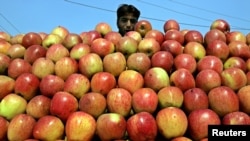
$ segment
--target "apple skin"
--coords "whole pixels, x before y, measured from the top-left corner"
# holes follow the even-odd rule
[[[51,33],[46,36],[45,37],[42,41],[42,46],[47,49],[52,45],[54,44],[58,44],[63,42],[63,38],[61,37],[60,36],[60,35],[53,33]]]
[[[69,50],[66,48],[60,43],[56,44],[54,44],[50,46],[47,50],[46,54],[46,58],[51,59],[53,62],[57,62],[59,60],[63,57],[65,57],[69,56]]]
[[[246,42],[249,46],[250,44],[250,34],[249,32],[246,36]]]
[[[3,39],[0,39],[0,53],[6,54],[7,55],[8,50],[11,46],[11,44],[7,41]]]
[[[24,33],[21,33],[11,36],[9,43],[14,44],[22,44],[22,39],[25,34]]]
[[[182,90],[180,88],[173,86],[167,86],[159,90],[157,94],[158,98],[159,107],[161,108],[172,107],[176,107],[180,108],[181,107],[183,103],[184,97]]]
[[[158,132],[156,121],[154,117],[150,113],[146,112],[141,112],[133,115],[127,119],[127,132],[130,139],[136,141],[151,141],[155,140]]]
[[[126,70],[127,61],[123,53],[119,52],[115,52],[110,54],[109,54],[104,57],[103,60],[103,69],[105,72],[109,72],[110,73],[116,77],[118,77],[122,72]]]
[[[82,38],[82,43],[84,43],[90,46],[92,42],[93,41],[98,38],[102,38],[102,36],[98,31],[94,30],[90,30],[90,31],[80,33],[80,37]]]
[[[229,33],[225,34],[226,36],[226,40],[228,44],[234,41],[240,41],[244,43],[246,43],[246,37],[242,32],[238,31],[230,31],[232,32],[227,32]]]
[[[15,79],[23,73],[30,73],[32,69],[32,65],[28,63],[28,62],[21,58],[15,58],[17,59],[13,59],[10,63],[8,67],[8,76],[9,76]]]
[[[172,141],[192,141],[192,139],[188,137],[184,136],[179,136],[181,137],[177,137],[170,140]]]
[[[113,140],[123,139],[125,135],[126,129],[126,123],[127,123],[125,118],[121,115],[117,113],[106,113],[99,116],[96,121],[96,133],[100,139],[104,141]]]
[[[227,114],[231,112],[239,111],[239,98],[238,98],[236,93],[230,87],[224,86],[218,86],[220,87],[216,87],[210,90],[208,94],[208,97],[210,109],[217,113],[220,117],[222,117]]]
[[[29,116],[30,115],[36,119],[38,119],[46,115],[49,115],[50,109],[49,111],[50,106],[51,98],[48,97],[43,95],[37,95],[32,98],[32,99],[28,101],[26,108],[26,112]]]
[[[135,39],[129,36],[123,36],[117,43],[115,46],[115,51],[117,52],[121,52],[126,58],[130,55],[136,52],[137,52],[139,42]]]
[[[50,74],[54,74],[55,70],[55,64],[52,60],[48,59],[45,57],[39,57],[41,58],[37,58],[32,65],[32,67],[31,72],[36,75],[39,79],[41,79],[46,76]]]
[[[108,33],[112,31],[112,27],[107,23],[105,22],[101,22],[95,25],[95,30],[101,34],[103,38],[107,33]]]
[[[188,43],[189,42],[193,41],[203,44],[204,41],[203,36],[201,32],[197,30],[189,30],[184,36],[184,44]]]
[[[102,58],[108,54],[113,53],[115,50],[115,45],[113,44],[114,43],[104,38],[97,38],[99,39],[95,39],[91,44],[90,49],[92,53],[96,53],[97,54]]]
[[[250,102],[249,104],[250,96],[249,98],[250,94],[249,92],[250,90],[250,85],[245,85],[247,86],[244,86],[238,90],[237,95],[239,99],[240,107],[240,111],[244,112],[248,114],[250,113]]]
[[[232,112],[225,115],[222,119],[222,124],[227,125],[250,125],[250,117],[247,113],[240,111],[234,111],[236,112]]]
[[[74,59],[78,61],[79,61],[80,58],[85,55],[89,53],[90,53],[90,46],[84,43],[79,43],[74,46],[72,48],[69,53],[69,56]]]
[[[210,26],[210,30],[215,29],[217,29],[221,31],[226,34],[229,32],[230,32],[230,24],[225,20],[221,19],[217,19],[213,21]]]
[[[163,26],[163,27],[164,32],[167,32],[169,30],[174,30],[172,29],[177,30],[179,31],[180,30],[180,26],[178,22],[179,21],[177,21],[173,19],[170,19],[166,21],[165,22]]]
[[[60,91],[55,93],[51,100],[50,109],[50,114],[58,117],[64,122],[66,122],[70,114],[77,111],[78,109],[78,100],[71,94],[67,92],[63,91]]]
[[[140,52],[135,52],[137,53],[134,53],[129,56],[128,56],[126,64],[127,64],[127,69],[135,70],[144,75],[147,70],[151,67],[151,60],[149,56],[144,53]]]
[[[115,46],[117,44],[122,37],[122,36],[119,32],[113,31],[111,31],[106,34],[105,35],[103,38],[109,41],[111,41]]]
[[[7,140],[7,134],[8,130],[9,122],[8,120],[1,116],[0,117],[0,128],[1,126],[0,135],[0,140],[4,140],[3,141]]]
[[[95,92],[89,92],[85,94],[79,99],[79,110],[87,113],[91,115],[96,119],[102,114],[105,112],[107,106],[106,99],[102,94]]]
[[[6,75],[0,75],[0,100],[2,100],[5,96],[14,91],[15,87],[15,80],[12,78]]]
[[[142,39],[141,34],[139,32],[135,31],[131,30],[133,31],[130,31],[126,32],[124,36],[128,36],[136,40],[138,44]]]
[[[65,27],[60,25],[55,27],[54,27],[50,33],[52,34],[56,34],[57,35],[62,39],[63,39],[70,33],[68,29]]]
[[[242,69],[242,71],[247,72],[247,66],[246,62],[243,58],[234,56],[229,57],[226,61],[225,59],[225,62],[223,64],[223,68],[225,69],[233,67],[236,67]]]
[[[25,34],[22,39],[22,43],[21,44],[26,48],[30,47],[32,45],[41,45],[43,40],[42,39],[40,35],[38,33],[34,32],[29,32]]]
[[[206,53],[207,55],[211,55],[215,56],[219,58],[224,62],[229,56],[229,49],[227,43],[223,42],[225,41],[218,40],[214,40],[210,42],[206,47]]]
[[[45,57],[46,55],[47,50],[42,46],[40,45],[32,45],[28,48],[27,48],[24,54],[24,60],[25,60],[31,64],[33,64],[35,60],[36,60],[41,57]]]
[[[152,57],[153,54],[161,50],[160,44],[158,42],[155,38],[144,38],[139,42],[137,51],[140,52],[147,54],[149,57]]]
[[[193,42],[189,42],[184,46],[183,53],[189,54],[193,56],[196,60],[200,60],[202,58],[206,56],[206,50],[204,45],[200,43],[192,41]]]
[[[185,42],[183,34],[178,30],[171,29],[173,30],[169,30],[166,32],[165,33],[164,37],[164,41],[169,40],[175,40],[181,44],[182,45],[184,45],[184,40]]]
[[[193,140],[197,140],[197,141],[202,139],[208,137],[208,125],[220,125],[221,123],[220,117],[214,111],[210,109],[199,109],[192,111],[188,116],[188,133],[191,137]]]
[[[132,108],[132,94],[127,90],[123,88],[112,88],[108,93],[106,97],[107,105],[108,112],[113,113],[117,113],[125,117],[128,117]]]
[[[74,73],[70,75],[69,75],[67,79],[65,81],[63,91],[68,92],[74,96],[78,99],[79,99],[86,93],[90,90],[90,80],[85,76],[79,73]]]
[[[9,42],[12,37],[11,35],[6,32],[2,31],[0,31],[0,39],[3,39]]]
[[[229,55],[232,56],[236,56],[240,57],[244,59],[248,59],[250,56],[250,49],[248,45],[244,42],[240,41],[233,41],[228,44],[229,51]]]
[[[50,115],[46,115],[38,119],[36,123],[33,128],[33,135],[34,139],[43,140],[58,140],[63,139],[64,132],[65,128],[63,122],[58,117]]]
[[[90,141],[94,136],[96,132],[96,120],[90,115],[82,111],[78,111],[73,113],[69,116],[65,126],[65,132],[67,140],[83,140]],[[80,133],[82,134],[79,134]]]
[[[163,137],[167,139],[171,139],[179,136],[183,136],[185,134],[188,127],[188,120],[186,115],[182,109],[175,107],[167,107],[162,109],[156,114],[156,121],[158,128],[159,132]]]
[[[160,67],[166,70],[168,74],[171,73],[174,62],[174,56],[168,51],[159,51],[155,53],[154,53],[151,58],[151,67]]]
[[[197,70],[198,72],[206,69],[211,69],[219,73],[220,74],[223,70],[223,65],[224,65],[222,61],[222,59],[221,61],[218,57],[211,55],[207,55],[205,56],[197,62]]]
[[[33,128],[36,123],[36,119],[31,116],[27,114],[17,114],[10,122],[8,128],[7,134],[8,140],[24,140],[28,139],[32,137]]]
[[[79,34],[73,33],[69,32],[71,33],[68,33],[64,39],[63,38],[62,44],[66,49],[71,50],[73,46],[77,45],[78,43],[82,43],[82,39]]]
[[[217,29],[212,29],[210,30],[205,33],[204,39],[204,43],[205,47],[207,45],[214,40],[220,40],[226,43],[226,37],[225,32],[224,34],[221,30]]]
[[[17,115],[20,114],[24,113],[26,109],[27,103],[27,101],[22,97],[14,93],[10,93],[4,97],[1,101],[0,106],[0,116],[2,116],[6,118],[6,119],[10,121],[12,119]]]
[[[105,97],[111,89],[115,88],[117,84],[116,79],[111,73],[107,72],[99,72],[95,74],[94,74],[91,79],[90,82],[90,87],[92,92],[97,92],[103,94]]]
[[[154,38],[159,44],[160,46],[164,40],[164,36],[163,32],[162,32],[159,30],[153,29],[151,30],[146,33],[144,38]]]
[[[188,70],[192,73],[194,73],[196,70],[197,66],[196,59],[190,54],[185,53],[177,55],[174,59],[174,63],[173,64],[175,69],[184,68]]]
[[[151,25],[150,21],[146,20],[140,20],[135,24],[134,29],[135,31],[139,32],[142,38],[144,38],[144,37],[148,31],[152,30],[152,23]]]
[[[14,44],[12,45],[11,45],[7,52],[7,55],[11,57],[11,59],[19,58],[23,58],[26,50],[26,48],[20,44]]]
[[[27,100],[29,100],[33,98],[38,92],[39,91],[40,79],[35,75],[31,73],[24,73],[20,75],[16,78],[16,80],[14,90],[16,94],[20,94],[22,96]]]
[[[161,89],[165,87],[170,85],[170,80],[168,79],[170,79],[168,74],[167,71],[160,67],[151,67],[150,69],[145,72],[144,77],[144,86],[152,89],[157,92]]]
[[[209,108],[209,104],[208,97],[206,92],[200,88],[194,87],[196,88],[192,88],[185,91],[183,95],[184,95],[183,106],[184,111],[188,114],[197,109],[205,109]]]
[[[0,53],[0,73],[1,75],[5,74],[3,75],[7,74],[8,67],[11,61],[11,59],[8,55],[7,57],[7,54]]]

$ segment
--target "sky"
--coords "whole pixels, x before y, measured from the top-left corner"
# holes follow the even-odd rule
[[[191,30],[198,30],[204,35],[209,30],[211,23],[217,19],[223,19],[229,23],[232,31],[239,31],[246,35],[250,32],[250,17],[249,10],[250,0],[244,0],[239,1],[235,0],[162,0],[1,0],[0,9],[0,30],[8,33],[13,36],[22,33],[24,34],[30,32],[41,32],[50,33],[56,26],[64,26],[71,32],[79,34],[82,32],[93,30],[98,23],[105,22],[109,24],[112,28],[112,30],[117,31],[116,22],[116,10],[120,4],[126,3],[127,4],[131,4],[137,7],[141,12],[140,20],[148,20],[151,24],[153,29],[159,30],[163,32],[163,26],[166,21],[172,19],[176,20],[180,25],[180,30],[186,29]]]

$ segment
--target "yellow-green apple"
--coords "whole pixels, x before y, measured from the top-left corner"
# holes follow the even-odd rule
[[[8,50],[7,53],[8,57],[9,55],[11,59],[19,58],[23,58],[26,51],[26,48],[20,44],[12,44]]]
[[[111,31],[107,33],[103,38],[109,41],[111,41],[115,46],[117,44],[122,37],[122,36],[119,32],[113,31]]]
[[[6,75],[7,73],[8,67],[11,61],[11,58],[6,54],[0,53],[0,74],[3,75],[3,74]]]
[[[63,38],[62,45],[69,50],[73,48],[72,47],[79,43],[82,43],[82,39],[79,34],[75,33],[70,33],[72,32],[68,33],[64,39]]]
[[[28,48],[26,50],[24,54],[24,60],[25,60],[31,64],[33,64],[35,60],[41,57],[45,57],[46,55],[47,50],[42,46],[40,45],[33,45]]]
[[[6,75],[0,75],[0,100],[2,100],[2,98],[3,98],[7,95],[12,92],[14,92],[15,86],[15,79],[12,78]]]
[[[46,58],[50,59],[55,62],[56,62],[63,57],[68,57],[69,55],[69,50],[66,48],[60,43],[56,44],[54,44],[50,46],[47,50],[46,54]]]
[[[208,97],[210,109],[217,113],[220,117],[222,117],[227,114],[231,112],[239,111],[239,99],[235,91],[229,87],[225,86],[221,86],[211,89],[208,93]]]
[[[132,106],[135,113],[143,112],[147,112],[152,114],[156,111],[158,104],[158,98],[157,94],[152,88],[148,88],[144,87],[145,88],[140,88],[136,90],[136,91],[132,93]]]
[[[33,63],[32,66],[32,70],[31,70],[33,74],[34,74],[39,78],[41,79],[46,76],[50,74],[54,74],[55,70],[55,65],[53,61],[49,59],[48,59],[45,57],[39,57],[41,58],[37,58]]]
[[[171,141],[191,141],[193,140],[189,137],[183,136],[179,136],[181,137],[176,137],[171,139]]]
[[[194,87],[196,88],[192,88],[187,90],[183,93],[184,95],[183,106],[182,106],[185,112],[188,114],[193,111],[197,109],[204,109],[209,108],[209,106],[208,97],[206,92],[200,88]]]
[[[115,140],[123,139],[125,137],[126,129],[126,125],[127,123],[125,117],[117,113],[106,113],[99,116],[96,121],[96,133],[98,136],[102,141]]]
[[[151,59],[151,67],[160,67],[164,69],[169,73],[172,71],[174,62],[174,58],[173,54],[168,51],[159,51],[155,53],[154,53],[151,58],[150,61]]]
[[[208,31],[207,31],[204,36],[204,43],[205,47],[207,45],[214,40],[220,40],[226,43],[226,37],[225,33],[218,29],[212,29]]]
[[[97,39],[96,39],[91,43],[90,50],[92,53],[96,53],[97,54],[102,58],[108,54],[113,53],[115,50],[115,45],[113,44],[114,43],[104,38],[99,38]]]
[[[10,63],[8,67],[8,76],[9,76],[15,79],[23,73],[30,73],[32,69],[32,65],[28,62],[21,58],[15,58],[17,59],[13,59]]]
[[[63,42],[63,38],[58,35],[58,34],[51,33],[46,36],[45,37],[42,41],[42,46],[47,49],[48,48],[52,45],[55,44],[62,43]]]
[[[144,141],[148,140],[152,141],[156,139],[158,131],[156,121],[152,114],[151,114],[147,112],[139,112],[141,113],[137,113],[131,116],[127,119],[127,125],[126,123],[127,129],[127,133],[130,139],[136,141]]]
[[[18,33],[20,34],[16,34],[12,36],[11,37],[11,38],[9,42],[9,43],[14,44],[22,44],[22,39],[25,34],[23,33]]]
[[[89,53],[90,53],[90,46],[84,43],[79,43],[74,46],[72,48],[69,53],[70,57],[76,60],[78,60],[83,56]]]
[[[57,140],[64,139],[64,135],[65,127],[62,121],[58,117],[50,115],[46,115],[38,119],[36,123],[33,128],[33,138],[39,140]]]
[[[186,53],[191,55],[197,60],[199,60],[205,56],[206,56],[206,50],[203,44],[196,42],[192,41],[190,42],[189,42],[184,46],[183,53]]]
[[[109,54],[104,57],[103,60],[103,71],[108,72],[115,76],[116,77],[118,77],[122,72],[126,70],[126,59],[124,55],[120,52],[116,52]]]
[[[163,29],[164,33],[168,31],[169,30],[174,30],[172,29],[176,30],[180,30],[180,26],[178,22],[179,21],[177,21],[173,19],[168,19],[170,20],[165,21],[163,27]]]
[[[240,107],[240,111],[244,112],[248,114],[250,113],[250,102],[249,104],[250,96],[250,91],[249,93],[250,89],[250,85],[247,85],[243,87],[238,90],[237,95],[239,99]]]
[[[243,58],[236,56],[232,56],[228,58],[227,58],[223,64],[223,69],[231,68],[232,67],[236,67],[242,69],[242,71],[247,72],[247,66],[246,62]]]
[[[210,30],[215,29],[217,29],[221,31],[226,34],[226,33],[230,32],[230,24],[225,20],[221,19],[217,19],[213,21],[210,26]]]
[[[0,39],[0,53],[6,54],[7,55],[8,50],[11,46],[13,44],[11,44],[7,41],[3,39]]]
[[[93,138],[96,133],[96,120],[89,114],[82,111],[78,111],[73,113],[68,117],[68,119],[65,125],[65,132],[67,140],[80,140],[84,141],[83,140],[89,141]]]
[[[143,87],[144,83],[144,80],[143,75],[138,72],[134,70],[125,70],[118,76],[118,80],[117,81],[118,87],[123,88],[129,91],[131,94],[137,90]]]
[[[188,121],[187,116],[182,109],[175,107],[168,107],[161,109],[156,115],[156,121],[158,128],[160,134],[167,139],[171,139],[179,136],[183,136],[186,132],[188,127]]]
[[[90,81],[85,75],[78,73],[73,73],[68,76],[68,77],[65,81],[63,91],[68,92],[70,93],[78,99],[79,99],[86,93],[90,90]]]
[[[68,56],[69,57],[64,57],[60,58],[56,63],[55,61],[55,75],[59,76],[60,77],[65,80],[72,74],[78,72],[78,62],[74,59]]]
[[[188,43],[189,42],[193,41],[203,44],[204,41],[203,36],[201,32],[197,30],[189,30],[184,36],[184,44]]]
[[[43,95],[37,95],[32,98],[32,99],[28,101],[26,108],[26,112],[29,116],[30,115],[36,119],[38,119],[46,115],[49,115],[50,109],[49,111],[50,106],[51,98],[48,97]]]
[[[185,53],[177,55],[174,59],[174,63],[173,64],[175,69],[177,69],[184,68],[188,70],[192,73],[194,73],[196,70],[197,66],[196,59],[190,54]]]
[[[52,98],[50,103],[50,114],[58,117],[64,122],[66,122],[70,114],[77,111],[78,109],[78,101],[76,97],[75,97],[70,93],[63,91],[58,91],[60,92],[56,92]]]
[[[131,37],[137,41],[138,44],[142,39],[142,37],[140,33],[136,31],[132,31],[134,30],[130,31],[129,31],[125,33],[125,36],[127,36]]]
[[[250,49],[248,45],[244,42],[240,41],[233,41],[228,44],[229,51],[229,55],[232,56],[236,56],[240,57],[244,59],[246,59],[250,58]]]
[[[197,62],[197,70],[198,72],[202,70],[209,69],[210,69],[214,70],[220,74],[223,70],[223,63],[221,59],[215,56],[211,55],[207,55],[205,56]]]
[[[127,64],[127,69],[134,70],[135,70],[142,74],[146,74],[145,73],[151,66],[151,61],[150,57],[146,54],[141,52],[137,52],[135,53],[134,53],[129,56],[128,56],[126,64]]]
[[[50,33],[58,35],[58,36],[63,39],[69,34],[69,30],[65,27],[60,25],[55,27],[54,27]]]
[[[246,42],[249,46],[250,44],[250,31],[246,36]]]
[[[95,118],[96,120],[101,114],[105,113],[106,108],[107,104],[106,101],[106,97],[103,97],[105,96],[101,94],[96,92],[89,92],[85,94],[79,99],[79,110],[89,114]]]
[[[20,75],[16,78],[16,80],[14,90],[14,91],[16,94],[20,94],[22,96],[27,100],[29,100],[33,98],[39,91],[40,80],[37,76],[32,73],[24,73]]]
[[[125,117],[128,117],[132,108],[132,98],[131,93],[127,90],[123,88],[112,88],[108,93],[106,97],[107,103],[107,108],[109,113],[117,113]]]
[[[134,32],[135,31],[139,32],[142,38],[144,38],[144,37],[148,31],[152,30],[152,23],[151,25],[150,21],[146,20],[140,20],[135,24],[134,28]]]
[[[98,72],[102,72],[104,69],[104,67],[102,59],[98,54],[94,53],[89,53],[80,58],[78,62],[78,66],[80,73],[81,73],[89,78],[91,78],[94,74]]]
[[[178,69],[171,73],[170,75],[169,82],[170,80],[170,85],[175,86],[180,88],[183,92],[187,90],[195,87],[195,79],[191,72],[188,70],[184,68],[179,68],[181,69]]]
[[[153,29],[149,31],[145,34],[144,38],[154,38],[159,44],[160,46],[164,40],[164,33],[159,30],[155,29]]]
[[[94,74],[91,79],[90,82],[91,91],[93,92],[97,92],[103,94],[105,96],[106,96],[108,92],[112,89],[116,87],[117,84],[116,79],[114,75],[108,72],[98,72]]]
[[[156,90],[156,92],[165,87],[170,85],[169,76],[166,70],[160,67],[152,67],[146,71],[144,75],[144,86],[150,88],[152,88],[155,92]]]
[[[150,57],[155,53],[161,50],[161,47],[157,40],[154,38],[144,38],[139,42],[138,46],[137,51],[143,53],[147,54]]]
[[[1,115],[0,118],[0,128],[1,126],[0,135],[0,140],[4,140],[3,141],[7,140],[7,134],[9,123],[9,121],[3,117]]]
[[[221,122],[223,123],[221,124],[228,125],[250,125],[250,117],[247,113],[240,111],[234,111],[236,112],[232,112],[227,114],[223,117]]]
[[[161,108],[170,107],[176,107],[180,108],[182,105],[184,100],[184,96],[183,93],[181,89],[175,86],[167,86],[159,90],[157,94],[158,98],[159,107]]]
[[[226,35],[226,40],[228,44],[234,41],[240,41],[246,43],[246,36],[244,35],[245,34],[239,31],[230,31],[232,32],[228,32]]]
[[[32,134],[33,128],[36,123],[35,117],[34,119],[31,115],[25,114],[19,114],[14,117],[13,118],[9,123],[7,134],[8,140],[17,140],[15,141],[21,140],[19,141],[24,140],[32,138]]]
[[[65,82],[62,78],[56,75],[52,74],[49,74],[47,75],[40,80],[39,89],[40,87],[40,93],[45,96],[52,98],[54,94],[59,91],[63,91]]]
[[[178,41],[174,40],[165,40],[161,45],[161,49],[162,51],[166,51],[170,52],[173,56],[174,57],[178,55],[183,53],[183,47]]]
[[[0,31],[0,39],[3,39],[9,42],[12,36],[8,33],[3,31]]]
[[[101,34],[103,38],[107,33],[108,33],[112,31],[112,28],[108,23],[104,22],[99,22],[101,23],[97,23],[95,26],[95,30]]]
[[[230,87],[231,89],[236,91],[247,84],[247,77],[244,71],[239,68],[235,67],[231,67],[233,68],[228,68],[223,70],[220,75],[221,75],[222,85]]]
[[[206,47],[206,55],[211,55],[215,56],[219,58],[224,62],[229,56],[229,49],[227,43],[223,42],[225,41],[214,39],[216,40],[211,41]]]
[[[181,44],[182,45],[184,45],[184,37],[182,33],[178,30],[173,29],[171,30],[167,30],[169,31],[165,32],[164,37],[164,41],[169,40],[175,40]]]
[[[192,111],[188,116],[188,133],[186,134],[189,134],[193,140],[197,140],[197,141],[202,139],[208,137],[208,125],[220,125],[221,123],[220,117],[219,117],[217,113],[210,109],[199,109]]]
[[[21,44],[26,48],[30,47],[32,45],[41,45],[43,40],[42,39],[40,35],[38,33],[34,32],[29,32],[25,34],[22,39],[22,43]]]
[[[139,42],[138,42],[133,38],[129,36],[123,36],[117,43],[115,46],[115,51],[117,52],[121,52],[126,58],[130,55],[136,52],[137,52]]]
[[[27,104],[27,100],[26,100],[21,96],[14,93],[10,93],[4,97],[1,101],[0,106],[0,116],[2,116],[6,118],[6,119],[10,121],[12,118],[19,114],[24,113],[25,113],[26,108]]]
[[[222,82],[220,74],[216,71],[212,69],[205,69],[200,71],[196,74],[195,79],[195,83],[197,88],[201,88],[203,90],[207,93],[212,89],[216,87],[221,86]]]

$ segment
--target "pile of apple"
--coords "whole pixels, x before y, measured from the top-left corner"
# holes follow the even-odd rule
[[[38,32],[32,32],[11,36],[4,32],[0,32],[0,140],[23,141],[36,141],[40,140],[47,141],[63,140],[72,141],[103,141],[120,140],[143,141],[167,140],[172,141],[206,141],[208,136],[208,125],[245,125],[250,123],[250,34],[246,35],[238,31],[230,31],[230,25],[225,20],[219,19],[214,21],[205,35],[196,30],[190,29],[181,29],[177,21],[170,19],[163,24],[163,32],[153,29],[151,23],[146,20],[141,20],[136,24],[135,29],[122,36],[117,32],[112,30],[109,24],[102,22],[98,23],[93,30],[83,32],[79,34],[72,33],[63,26],[55,27],[50,33]]]

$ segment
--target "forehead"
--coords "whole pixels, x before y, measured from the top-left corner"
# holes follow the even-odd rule
[[[129,13],[127,14],[126,14],[120,17],[120,19],[138,19],[132,14],[134,13]]]

